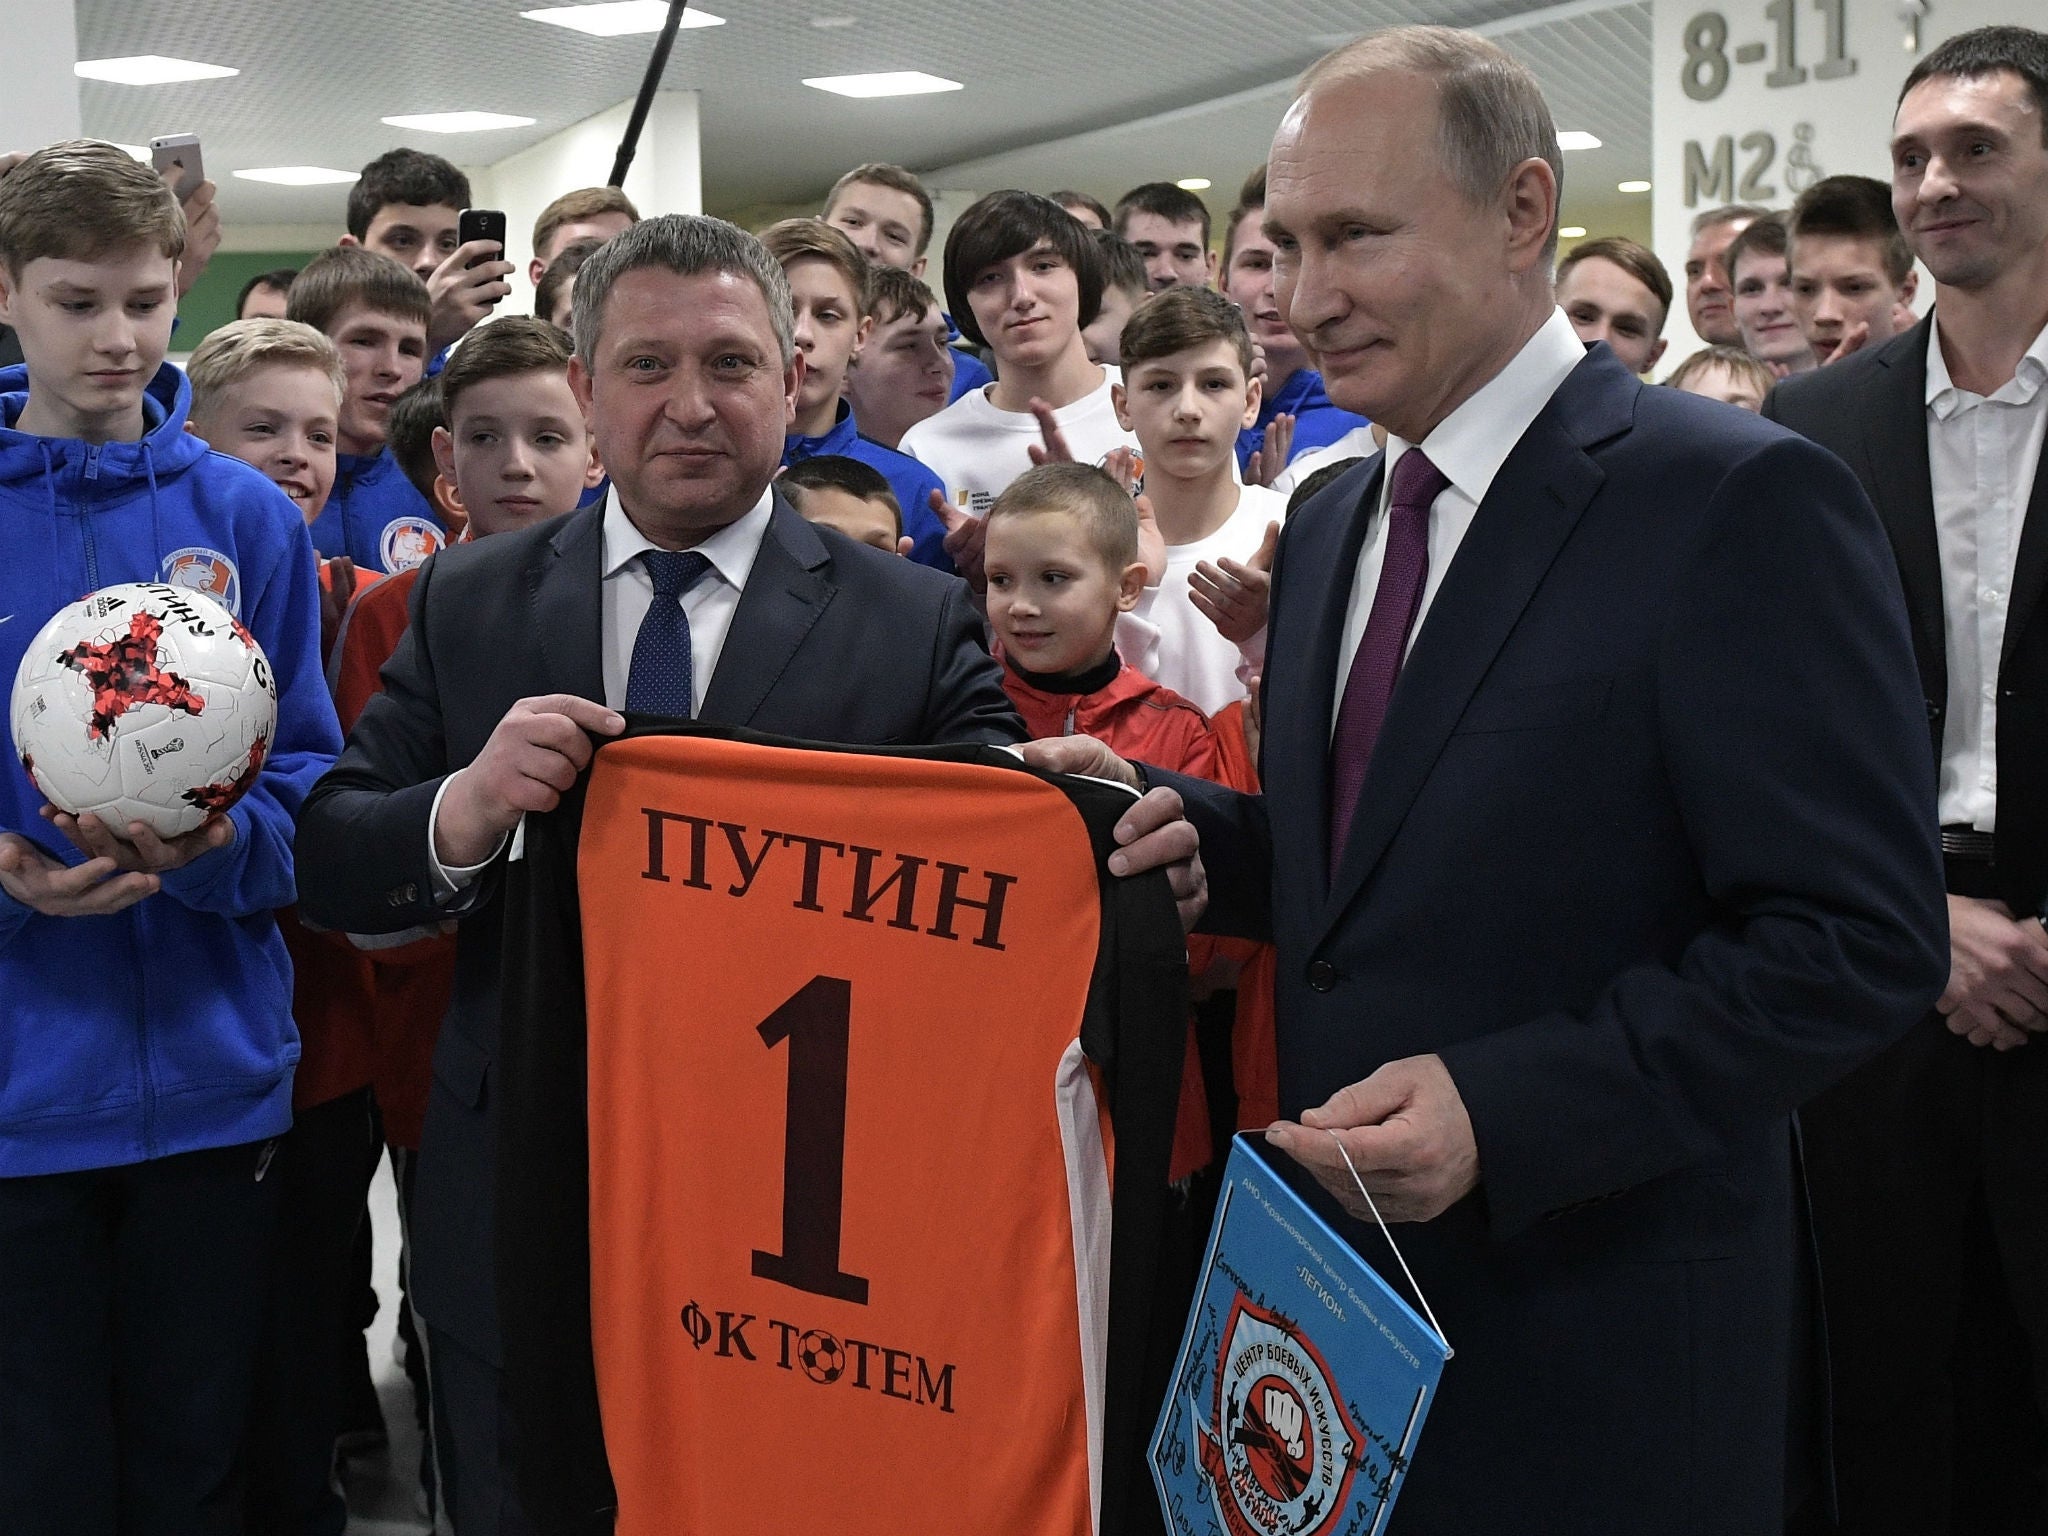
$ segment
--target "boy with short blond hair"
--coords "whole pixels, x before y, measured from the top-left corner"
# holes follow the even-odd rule
[[[790,219],[769,227],[760,240],[782,266],[791,288],[795,321],[794,340],[806,364],[794,421],[784,443],[784,467],[824,454],[854,458],[878,470],[887,480],[903,513],[914,561],[948,571],[953,568],[943,549],[944,527],[930,505],[934,492],[943,496],[943,484],[931,470],[913,457],[861,435],[852,405],[842,397],[850,370],[874,330],[868,309],[869,264],[846,235],[820,219]]]
[[[1164,577],[1146,590],[1120,628],[1120,644],[1133,663],[1211,713],[1247,696],[1249,675],[1263,662],[1265,581],[1286,503],[1280,493],[1241,481],[1236,456],[1238,433],[1259,416],[1260,383],[1250,377],[1251,341],[1238,306],[1209,289],[1177,288],[1152,297],[1126,326],[1120,343],[1125,372],[1112,392],[1119,422],[1136,436],[1144,455],[1145,488],[1167,548]]]
[[[289,318],[319,329],[335,343],[344,361],[346,384],[339,420],[336,486],[328,505],[311,530],[315,546],[324,557],[346,556],[364,570],[388,574],[417,566],[447,543],[448,530],[431,505],[422,498],[388,450],[388,420],[393,403],[424,376],[431,305],[425,286],[390,259],[358,247],[337,247],[316,257],[300,272],[288,297]]]
[[[884,446],[897,449],[905,431],[945,407],[951,400],[957,351],[947,344],[951,328],[927,284],[901,269],[870,264],[866,300],[875,330],[847,375],[846,394],[864,434]]]
[[[898,165],[871,161],[848,172],[834,184],[819,217],[848,236],[872,265],[899,269],[921,279],[925,270],[929,243],[935,227],[934,205],[919,176]],[[993,376],[980,359],[966,349],[957,347],[951,399],[988,384]],[[958,335],[951,316],[945,316],[949,343]]]
[[[11,678],[43,623],[83,593],[121,583],[185,579],[214,593],[262,645],[277,686],[278,720],[252,787],[232,808],[177,839],[47,808],[6,729],[0,749],[0,1062],[0,1244],[0,1296],[12,1325],[0,1329],[0,1524],[13,1536],[115,1529],[145,1495],[154,1529],[239,1529],[233,1497],[278,1205],[279,1181],[265,1176],[288,1123],[299,1044],[288,996],[289,963],[271,911],[293,900],[293,817],[341,745],[319,667],[314,567],[305,522],[265,476],[185,431],[191,388],[166,360],[185,225],[173,195],[154,171],[111,144],[73,140],[36,152],[0,181],[0,321],[17,331],[26,362],[0,373],[0,676]]]
[[[256,467],[282,489],[309,525],[317,519],[335,482],[338,413],[347,382],[341,355],[326,335],[298,321],[259,318],[233,322],[210,333],[193,353],[185,369],[193,398],[186,428],[217,449]]]
[[[546,273],[569,245],[591,238],[602,244],[639,221],[640,215],[632,200],[619,188],[607,186],[575,189],[554,199],[542,210],[533,228],[529,279],[537,289]]]
[[[1202,709],[1119,656],[1116,640],[1119,624],[1140,600],[1147,571],[1138,554],[1139,520],[1131,496],[1103,470],[1072,463],[1050,463],[1024,472],[1003,492],[986,515],[986,609],[1004,666],[1004,688],[1034,739],[1080,734],[1098,738],[1125,760],[1220,781],[1224,773],[1221,744]],[[1170,1176],[1177,1183],[1209,1164],[1214,1148],[1201,1066],[1191,1020]],[[1207,971],[1215,958],[1207,940],[1196,940],[1192,951],[1197,974]]]

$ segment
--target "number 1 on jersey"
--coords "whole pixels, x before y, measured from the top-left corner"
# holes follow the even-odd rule
[[[768,1049],[789,1041],[784,1167],[782,1253],[752,1251],[753,1275],[816,1294],[866,1305],[868,1280],[839,1270],[844,1181],[845,1126],[850,1035],[850,981],[817,975],[764,1020],[757,1029]]]

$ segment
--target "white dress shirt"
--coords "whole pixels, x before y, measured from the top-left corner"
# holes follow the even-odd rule
[[[1995,704],[2016,555],[2048,424],[2048,327],[2038,334],[2010,380],[1987,398],[1959,388],[1952,382],[1941,347],[1937,318],[1931,330],[1926,375],[1929,468],[1942,578],[1948,688],[1937,799],[1940,823],[1995,831],[1997,786]]]
[[[773,501],[772,485],[749,511],[693,548],[708,559],[712,568],[679,599],[690,627],[693,714],[700,711],[742,593],[768,528]],[[608,494],[602,524],[600,636],[604,703],[613,710],[624,710],[632,656],[639,629],[654,599],[652,578],[638,557],[645,551],[661,549],[634,525],[622,506],[615,486]],[[433,872],[443,899],[464,889],[497,855],[497,848],[483,863],[465,867],[443,866],[433,845],[440,800],[455,775],[450,775],[437,793],[430,814],[428,834]]]
[[[1412,648],[1446,572],[1502,464],[1565,379],[1586,356],[1586,348],[1562,310],[1556,308],[1505,367],[1437,425],[1420,447],[1449,483],[1432,504],[1427,540],[1428,569],[1424,591],[1408,644]],[[1333,736],[1351,666],[1367,625],[1382,570],[1393,471],[1401,456],[1414,445],[1390,433],[1379,500],[1358,557],[1339,650],[1329,728]]]

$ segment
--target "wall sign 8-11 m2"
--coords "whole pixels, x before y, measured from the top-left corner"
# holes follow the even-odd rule
[[[1680,84],[1686,97],[1696,102],[1712,102],[1725,92],[1735,69],[1769,63],[1762,84],[1776,90],[1853,77],[1859,64],[1848,52],[1846,0],[1809,0],[1818,17],[1820,55],[1810,64],[1800,62],[1800,0],[1769,0],[1761,9],[1766,35],[1731,42],[1728,15],[1718,9],[1699,12],[1685,25]],[[1777,136],[1762,129],[1739,136],[1724,133],[1709,145],[1696,139],[1684,143],[1685,207],[1730,201],[1769,203],[1778,196],[1778,188],[1766,179],[1778,157]],[[1795,193],[1819,177],[1811,155],[1812,130],[1803,124],[1798,143],[1786,157],[1786,179]],[[1745,159],[1738,178],[1736,160],[1738,147]]]

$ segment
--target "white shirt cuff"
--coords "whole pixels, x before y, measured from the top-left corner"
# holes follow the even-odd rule
[[[438,855],[435,836],[442,800],[456,775],[451,773],[440,784],[430,810],[428,829],[429,856],[436,905],[444,903],[461,894],[495,861],[506,845],[507,838],[502,835],[485,861],[470,866],[452,867],[444,865]]]

